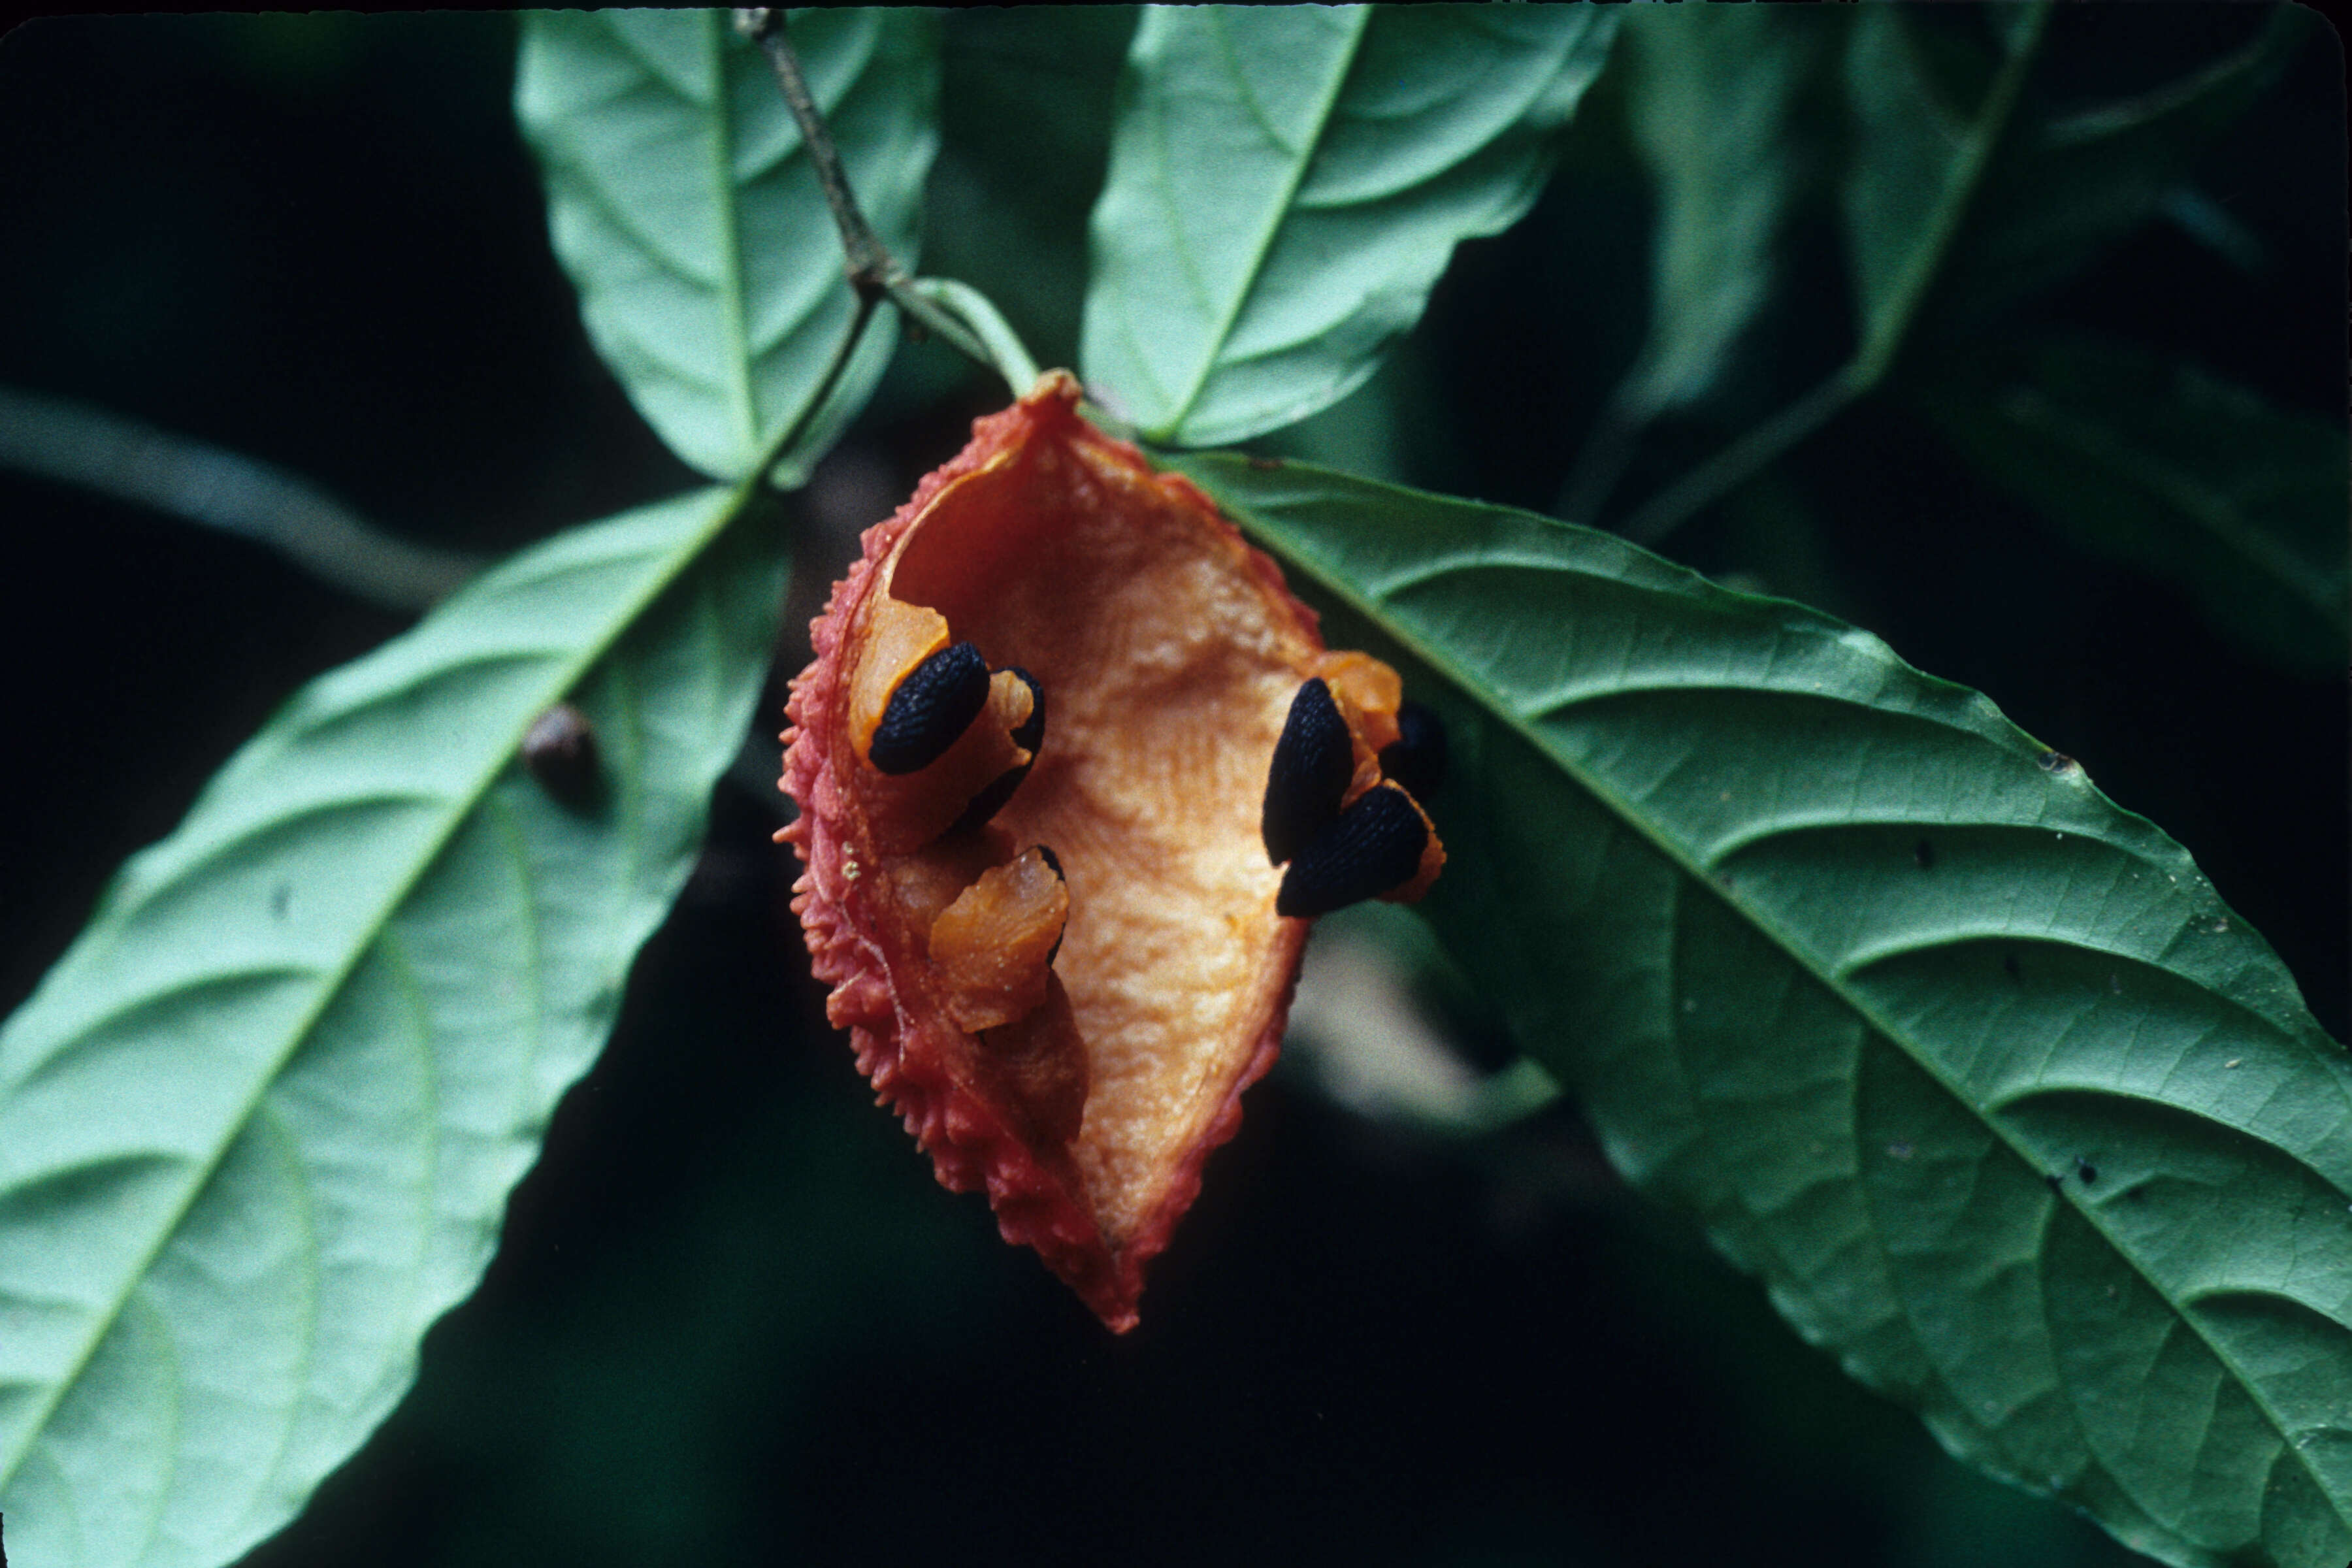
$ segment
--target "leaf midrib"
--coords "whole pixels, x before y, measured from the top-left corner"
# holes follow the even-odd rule
[[[732,173],[733,136],[728,75],[727,43],[719,10],[706,10],[699,15],[707,45],[711,109],[710,169],[713,200],[723,230],[717,247],[721,273],[719,289],[722,321],[731,352],[727,357],[729,402],[739,437],[739,467],[747,467],[760,447],[741,254],[742,237],[739,195]]]
[[[1190,385],[1156,433],[1163,438],[1171,437],[1194,411],[1213,375],[1223,362],[1221,353],[1261,279],[1284,221],[1289,216],[1298,191],[1327,135],[1333,112],[1350,76],[1373,10],[1370,5],[1344,7],[1351,31],[1311,118],[1311,135],[1292,163],[1276,201],[1269,202],[1240,286],[1233,290],[1220,319],[1207,339]],[[1211,12],[1211,22],[1218,28],[1221,54],[1232,53],[1222,18]],[[1238,95],[1255,104],[1246,82],[1237,70],[1232,73]],[[1269,125],[1266,140],[1279,149]],[[1180,228],[1175,235],[1181,246],[1184,236]]]
[[[757,479],[740,485],[723,500],[705,495],[713,518],[672,548],[669,562],[653,574],[601,635],[587,641],[574,658],[557,666],[562,679],[549,681],[546,701],[533,706],[463,795],[452,797],[453,807],[440,829],[421,845],[409,868],[386,893],[381,909],[320,984],[316,1000],[289,1029],[284,1042],[256,1077],[256,1087],[224,1127],[208,1156],[189,1167],[184,1196],[158,1224],[153,1240],[125,1272],[122,1283],[105,1310],[94,1317],[80,1349],[36,1405],[21,1444],[0,1463],[0,1487],[13,1480],[65,1396],[79,1381],[140,1283],[145,1279],[217,1170],[239,1131],[252,1120],[296,1050],[307,1040],[366,953],[373,950],[419,881],[473,814],[520,749],[524,733],[546,703],[556,701],[604,657],[660,595],[677,580],[754,500]]]
[[[2037,0],[2030,5],[2026,27],[1969,120],[1966,142],[1946,170],[1944,185],[1920,242],[1912,248],[1878,318],[1872,321],[1848,369],[1859,366],[1864,386],[1874,384],[1892,367],[1913,319],[1935,282],[1968,211],[1977,198],[1992,155],[2011,130],[2011,118],[2039,47],[2051,0]],[[1912,52],[1914,72],[1925,71],[1915,45],[1906,39],[1903,46]]]
[[[1691,859],[1613,793],[1601,788],[1579,763],[1557,752],[1510,707],[1490,702],[1486,688],[1443,649],[1408,629],[1399,618],[1382,614],[1384,604],[1307,553],[1289,547],[1275,530],[1250,530],[1264,543],[1394,638],[1547,759],[1681,871],[1687,882],[1703,887],[1843,1004],[1869,1028],[1891,1042],[2030,1171],[2040,1168],[2005,1127],[1981,1111],[1906,1035],[1891,1027],[1862,999],[1736,895],[1696,868]],[[2231,1354],[2151,1276],[2140,1257],[2119,1242],[2099,1215],[2076,1202],[2074,1208],[2111,1249],[2230,1373],[2238,1389],[2261,1411],[2283,1449],[2292,1452],[2339,1521],[2352,1529],[2352,1515],[2295,1440],[2277,1410]],[[1442,572],[1421,577],[1424,583],[1448,574]],[[1317,471],[1305,465],[1292,465],[1311,475]],[[1244,506],[1236,509],[1248,520],[1251,511]]]

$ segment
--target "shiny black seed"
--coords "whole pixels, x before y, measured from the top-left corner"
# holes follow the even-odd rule
[[[541,713],[529,729],[520,746],[525,766],[549,795],[566,806],[583,811],[592,808],[602,795],[602,776],[593,729],[584,714],[569,703],[558,703]]]
[[[1014,744],[1034,754],[1042,749],[1045,725],[1045,697],[1041,684],[1034,676],[1020,666],[1006,667],[1028,688],[1033,699],[1032,713],[1027,720],[1010,733]]]
[[[2098,1178],[2098,1173],[2095,1167],[2079,1155],[2076,1160],[2077,1171],[2081,1180],[2084,1185],[2094,1184]]]
[[[1277,895],[1276,913],[1295,917],[1316,917],[1396,889],[1415,877],[1428,839],[1428,826],[1410,798],[1400,789],[1384,785],[1367,792],[1320,833],[1290,862]]]
[[[990,675],[985,662],[973,643],[959,642],[930,656],[904,678],[893,692],[869,747],[869,761],[885,774],[904,774],[917,771],[941,757],[965,731],[987,702]]]
[[[1294,698],[1272,757],[1262,812],[1262,835],[1272,865],[1290,860],[1337,817],[1340,802],[1354,773],[1352,742],[1346,724],[1326,682],[1318,678],[1307,680]]]
[[[1426,801],[1443,781],[1447,758],[1446,741],[1441,721],[1433,711],[1420,703],[1408,700],[1402,703],[1396,715],[1401,738],[1381,750],[1379,760],[1383,774],[1402,785],[1418,800]]]

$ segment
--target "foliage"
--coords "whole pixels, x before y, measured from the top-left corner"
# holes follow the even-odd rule
[[[2178,1560],[2217,1543],[2316,1563],[2352,1544],[2329,1451],[2352,1394],[2352,1346],[2333,1313],[2347,1275],[2318,1258],[2346,1245],[2352,1068],[2312,1020],[2276,955],[2229,911],[2179,847],[2102,797],[2076,764],[2024,736],[1976,693],[1918,675],[1872,636],[1792,605],[1727,593],[1608,536],[1306,469],[1266,473],[1223,458],[1185,461],[1184,469],[1426,673],[1412,688],[1444,702],[1463,822],[1431,919],[1537,1054],[1575,1088],[1620,1170],[1697,1212],[1727,1254],[1764,1277],[1783,1315],[1859,1377],[1917,1407],[1950,1449],[2008,1479],[2076,1499],[2133,1545]]]
[[[854,310],[836,276],[838,246],[805,150],[762,59],[736,38],[723,13],[615,12],[538,12],[524,16],[515,110],[548,173],[551,240],[580,289],[584,323],[640,411],[678,454],[712,479],[740,479],[780,432],[803,416]],[[803,23],[799,40],[818,100],[851,156],[848,172],[885,241],[913,264],[921,186],[934,151],[938,54],[930,15],[913,10],[820,12]],[[804,471],[805,455],[824,449],[870,394],[889,357],[893,334],[888,323],[867,339],[824,417],[811,421],[786,462]]]
[[[913,285],[1004,370],[1074,353],[1094,397],[1205,488],[1327,607],[1334,639],[1380,649],[1445,717],[1455,762],[1436,811],[1454,858],[1424,912],[1444,957],[1586,1115],[1617,1171],[1698,1225],[1799,1332],[1983,1471],[2082,1508],[2123,1542],[2168,1563],[2328,1564],[2352,1555],[2352,1069],[2273,948],[2173,837],[2110,798],[2081,741],[1907,665],[1878,636],[1760,590],[1800,591],[1874,620],[1820,520],[1855,512],[1899,550],[1927,527],[1839,489],[1867,430],[2100,571],[2146,574],[2284,682],[2333,674],[2347,643],[2346,438],[2254,363],[2210,364],[2061,305],[2168,213],[2198,213],[2200,161],[2315,50],[2309,18],[2283,5],[2186,28],[2137,79],[2100,79],[2098,26],[2039,7],[1171,9],[1057,20],[837,10],[794,17],[790,30],[866,218],[908,268],[924,247],[955,275]],[[758,49],[716,12],[525,17],[512,107],[545,180],[547,230],[597,354],[700,488],[553,534],[473,580],[401,636],[307,684],[225,764],[170,837],[130,859],[75,942],[0,1032],[0,1504],[22,1563],[220,1563],[280,1530],[409,1388],[425,1329],[473,1289],[559,1100],[605,1044],[632,962],[677,899],[767,673],[781,619],[779,502],[859,418],[1004,392],[863,321],[808,154]],[[1621,354],[1595,356],[1578,424],[1496,437],[1558,455],[1516,507],[1433,494],[1496,483],[1466,458],[1497,378],[1448,382],[1449,322],[1487,322],[1526,399],[1563,353],[1562,310],[1646,298]],[[1644,265],[1587,266],[1574,203],[1613,187],[1643,191]],[[532,721],[566,700],[590,721],[599,759],[583,784],[520,760]],[[1310,463],[1184,450],[1245,442],[1423,481],[1411,489]],[[1477,269],[1502,254],[1540,258],[1540,279],[1496,290]],[[2256,267],[2285,239],[2229,227],[2216,252]],[[16,465],[78,480],[52,438]],[[2289,960],[2341,940],[2273,928]],[[1642,549],[1668,542],[1729,586]]]

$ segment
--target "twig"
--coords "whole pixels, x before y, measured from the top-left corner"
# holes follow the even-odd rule
[[[1616,531],[1634,543],[1654,549],[1682,522],[1740,486],[1822,426],[1864,391],[1870,383],[1856,374],[1856,363],[1853,363],[1769,418],[1752,428],[1632,512]]]
[[[769,58],[788,107],[796,122],[840,234],[851,282],[863,297],[883,292],[896,264],[858,208],[834,144],[787,37],[784,8],[738,8],[735,15],[737,28],[763,49]]]
[[[994,366],[1017,394],[1024,392],[1038,379],[1039,369],[1009,324],[984,294],[966,284],[950,279],[917,278],[909,285],[920,297],[958,318],[985,347]]]
[[[773,438],[751,472],[758,476],[768,476],[814,422],[849,364],[877,303],[877,296],[860,289],[850,325],[818,383],[814,394],[803,405],[798,416]]]
[[[918,287],[918,280],[899,265],[867,221],[855,197],[837,151],[788,39],[783,8],[739,8],[734,14],[737,28],[766,53],[786,103],[797,125],[841,237],[849,281],[863,301],[887,298],[917,329],[936,335],[968,358],[1003,376],[1016,393],[1027,391],[1027,383],[1016,380],[1017,369],[993,354],[984,336]]]
[[[0,386],[0,465],[79,486],[264,543],[330,584],[388,608],[413,612],[427,608],[487,563],[479,557],[409,542],[377,529],[330,495],[295,475],[250,458],[85,405]]]

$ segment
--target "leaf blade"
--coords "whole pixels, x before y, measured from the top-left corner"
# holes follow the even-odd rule
[[[2090,263],[2097,253],[2152,217],[2205,146],[2274,84],[2308,37],[2309,19],[2298,6],[2273,7],[2251,39],[2182,79],[2145,93],[2073,112],[2039,114],[2005,139],[1987,168],[1980,198],[1986,220],[1969,226],[1957,236],[1934,308],[1958,325],[1979,321],[2015,302],[2059,285]]]
[[[823,367],[848,331],[856,300],[843,282],[840,247],[823,195],[764,58],[730,26],[723,12],[529,12],[517,67],[516,113],[546,176],[551,238],[578,292],[591,337],[646,419],[688,464],[721,481],[743,478],[772,439],[806,410]],[[862,207],[879,237],[908,268],[917,259],[922,185],[937,147],[937,18],[919,10],[834,10],[795,15],[792,37]],[[786,458],[800,468],[822,452],[870,395],[890,355],[896,323],[875,322],[834,395]]]
[[[1580,5],[1514,12],[1375,7],[1211,7],[1148,9],[1129,52],[1108,178],[1089,226],[1094,267],[1084,316],[1082,356],[1090,385],[1153,438],[1194,445],[1236,440],[1294,422],[1345,395],[1371,373],[1389,342],[1412,324],[1455,242],[1506,228],[1530,205],[1548,169],[1551,141],[1604,62],[1616,18]]]
[[[2165,356],[2133,347],[2082,339],[2053,341],[2011,361],[1975,367],[1918,395],[1930,420],[1983,471],[2078,542],[2164,576],[2195,596],[2208,619],[2246,647],[2279,663],[2316,674],[2337,668],[2352,637],[2352,563],[2347,563],[2346,441],[2340,428],[2273,406],[2254,394]]]
[[[1636,146],[1658,191],[1659,218],[1653,247],[1653,320],[1640,355],[1615,396],[1632,420],[1650,419],[1706,396],[1773,286],[1774,253],[1791,205],[1811,175],[1797,122],[1803,93],[1838,38],[1832,13],[1685,7],[1637,13],[1625,36],[1636,75],[1628,110]]]
[[[1916,318],[1961,333],[2021,300],[2059,283],[2149,216],[2200,149],[2272,83],[2307,37],[2305,17],[2294,7],[2274,7],[2251,40],[2182,79],[2146,94],[2059,116],[2017,91],[2043,43],[2040,7],[2008,11],[2007,58],[1979,103],[1955,105],[1938,84],[1918,16],[1867,12],[1855,20],[1846,63],[1847,100],[1857,127],[1842,193],[1848,248],[1855,266],[1858,317],[1867,353],[1884,368]]]
[[[2352,1546],[2352,1428],[2328,1395],[2352,1381],[2352,1073],[2264,942],[2226,910],[2181,850],[2007,723],[1981,697],[1910,671],[1874,638],[1797,606],[1728,594],[1612,539],[1504,511],[1292,468],[1273,472],[1207,457],[1177,465],[1427,676],[1458,762],[1435,808],[1450,862],[1426,908],[1458,960],[1503,1000],[1526,1044],[1577,1088],[1615,1163],[1691,1210],[1806,1338],[1918,1411],[1953,1452],[1996,1474],[2084,1506],[2126,1542],[2176,1563],[2321,1563]]]
[[[634,950],[666,911],[698,845],[709,784],[733,755],[773,637],[780,590],[774,540],[722,491],[703,492],[567,533],[476,581],[411,634],[307,687],[210,784],[177,833],[125,867],[84,936],[0,1033],[0,1300],[16,1326],[0,1347],[0,1496],[27,1557],[63,1563],[218,1563],[278,1527],[405,1390],[424,1327],[474,1284],[491,1247],[507,1191],[530,1163],[554,1100],[602,1045]],[[585,813],[556,804],[511,758],[525,725],[567,691],[596,723],[608,770],[608,799]]]

